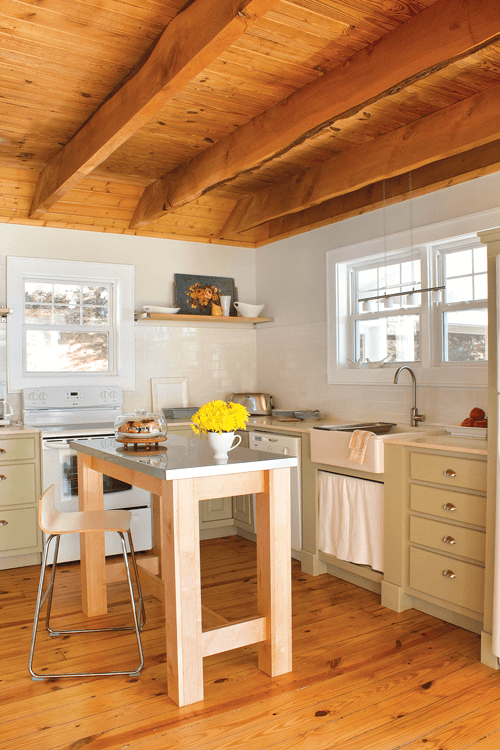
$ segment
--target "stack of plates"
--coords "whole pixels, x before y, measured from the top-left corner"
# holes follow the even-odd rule
[[[482,439],[487,439],[488,429],[489,428],[466,427],[459,425],[435,424],[432,426],[438,426],[443,428],[453,436],[458,437]]]
[[[322,413],[318,410],[301,410],[299,411],[274,409],[272,412],[272,417],[295,417],[299,419],[317,419],[322,418]]]
[[[198,407],[180,407],[176,408],[163,408],[162,410],[165,417],[171,419],[191,418],[198,410]]]

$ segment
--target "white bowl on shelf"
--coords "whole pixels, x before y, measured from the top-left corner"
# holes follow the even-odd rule
[[[146,305],[143,306],[143,310],[148,313],[174,314],[178,313],[180,309],[179,307],[164,307],[158,306]]]
[[[234,306],[241,317],[247,317],[252,318],[258,317],[264,308],[266,303],[258,305],[240,302],[234,302]]]

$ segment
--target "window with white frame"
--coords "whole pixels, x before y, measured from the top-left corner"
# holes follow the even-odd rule
[[[334,356],[329,352],[330,374],[335,357],[335,369],[361,368],[385,361],[396,364],[413,363],[428,371],[437,367],[450,374],[454,368],[486,366],[487,352],[487,250],[474,235],[441,242],[422,244],[409,250],[384,252],[335,264],[334,289],[329,290],[330,300],[335,306],[335,327],[330,329],[329,347],[335,346]],[[419,289],[435,289],[420,294]],[[444,373],[439,380],[444,383],[447,377]]]
[[[444,287],[443,301],[437,305],[436,314],[440,328],[439,359],[443,362],[475,362],[487,360],[487,248],[476,241],[466,246],[462,243],[452,243],[436,248],[439,278]]]
[[[87,382],[119,385],[124,388],[132,388],[134,383],[133,328],[133,266],[19,258],[9,257],[8,262],[8,304],[14,311],[9,318],[8,356],[9,390],[46,385],[62,385],[71,382]]]
[[[385,258],[356,263],[350,268],[351,283],[350,308],[350,339],[352,343],[352,356],[354,361],[378,361],[384,358],[399,362],[414,362],[420,360],[420,307],[415,305],[405,305],[405,298],[404,294],[421,287],[421,261],[405,255],[395,254],[391,259]]]
[[[36,372],[54,373],[67,372],[114,372],[113,284],[92,284],[77,278],[70,283],[54,283],[50,279],[41,280],[33,279],[28,275],[24,280],[24,310],[23,341],[25,348],[24,362],[27,373]]]

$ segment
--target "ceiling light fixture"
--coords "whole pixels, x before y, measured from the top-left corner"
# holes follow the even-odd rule
[[[414,276],[413,257],[413,214],[412,191],[412,175],[411,170],[408,174],[409,188],[410,219],[410,241],[411,263],[411,270],[412,276]],[[417,296],[415,292],[414,285],[411,292],[406,295],[406,304],[410,306],[417,306]]]
[[[386,213],[385,209],[386,205],[386,184],[384,178],[382,185],[383,208],[382,212],[383,226],[383,248],[384,258],[385,280],[385,286],[387,290],[387,261],[386,238]],[[394,305],[392,297],[387,295],[387,291],[383,298],[383,305],[384,309],[392,309]]]

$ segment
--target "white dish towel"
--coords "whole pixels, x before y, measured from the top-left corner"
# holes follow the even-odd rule
[[[354,430],[349,443],[349,459],[354,462],[361,464],[364,462],[367,448],[370,438],[375,434],[369,431],[359,430]]]
[[[319,471],[319,549],[340,559],[359,564],[368,565],[377,571],[383,571],[384,487],[381,483]]]

